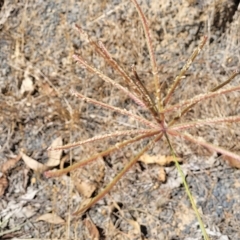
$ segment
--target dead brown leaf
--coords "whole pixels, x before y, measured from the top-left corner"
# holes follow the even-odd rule
[[[99,232],[97,228],[93,222],[88,218],[87,217],[84,221],[84,224],[88,230],[90,236],[92,240],[98,240],[100,237]]]
[[[3,164],[1,165],[0,170],[1,168],[1,173],[2,175],[0,177],[0,196],[2,196],[3,195],[5,191],[8,186],[8,180],[6,176],[7,171],[13,168],[16,164],[21,158],[21,154],[20,154],[14,158],[10,159]]]
[[[21,158],[21,154],[20,154],[14,158],[10,159],[3,164],[2,165],[0,169],[1,169],[2,173],[6,173],[8,170],[12,169]]]
[[[105,173],[105,168],[103,163],[104,162],[99,159],[99,161],[94,165],[88,165],[86,169],[84,168],[80,168],[72,174],[72,179],[73,177],[74,184],[78,192],[82,195],[87,198],[91,197],[93,193],[96,189],[98,185],[99,181],[100,183],[104,177]]]
[[[159,164],[161,166],[169,165],[170,163],[174,162],[175,159],[174,156],[168,156],[158,155],[152,156],[148,154],[145,154],[138,160],[144,162],[146,164]],[[182,159],[178,158],[175,160],[179,161]]]
[[[6,176],[4,175],[3,174],[1,178],[0,176],[0,196],[2,196],[3,195],[5,191],[8,186],[8,180]]]
[[[138,222],[130,219],[127,219],[127,220],[132,227],[134,228],[133,233],[133,234],[138,235],[142,234],[141,233],[141,230],[140,226]]]
[[[240,162],[237,160],[228,156],[222,155],[222,158],[228,162],[231,167],[234,167],[240,169]]]
[[[96,189],[96,184],[91,183],[86,181],[77,181],[79,182],[75,182],[74,184],[78,192],[83,195],[83,196],[87,198],[91,197],[91,196]]]
[[[57,95],[57,94],[51,86],[46,82],[45,82],[41,84],[41,86],[40,90],[43,95],[45,95],[53,97]]]
[[[43,221],[53,224],[64,224],[65,222],[62,218],[57,215],[53,213],[46,213],[48,214],[44,214],[37,218],[36,221]]]
[[[28,167],[33,170],[38,172],[42,172],[48,169],[48,167],[43,165],[43,164],[38,162],[32,158],[28,156],[22,152],[21,151],[21,155],[23,160]]]
[[[163,167],[161,167],[159,171],[158,178],[158,180],[162,182],[166,182],[166,175],[165,171]]]
[[[34,90],[34,86],[32,78],[28,76],[26,76],[22,83],[20,91],[22,95],[23,94],[26,92],[32,92]]]
[[[49,158],[46,164],[44,165],[51,167],[58,166],[60,163],[61,158],[62,154],[62,150],[50,150],[52,151],[48,151],[48,156]],[[62,146],[63,144],[62,137],[59,137],[55,139],[52,143],[50,147],[51,148],[57,147],[58,146]]]

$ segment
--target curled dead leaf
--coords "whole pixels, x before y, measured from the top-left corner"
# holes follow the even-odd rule
[[[140,226],[138,222],[130,219],[127,219],[128,223],[134,228],[133,233],[133,234],[140,235],[141,235],[141,230]]]
[[[48,214],[44,214],[37,218],[36,221],[43,221],[53,224],[64,224],[65,222],[62,218],[57,215],[53,213],[46,213]]]
[[[46,82],[43,83],[39,86],[41,87],[40,90],[43,95],[45,95],[53,97],[57,95],[57,94],[53,88]]]
[[[82,181],[80,182],[75,182],[74,184],[78,192],[83,195],[83,196],[87,198],[91,197],[93,193],[96,189],[96,184],[90,183],[91,182]]]
[[[62,154],[62,150],[51,150],[53,151],[48,151],[48,156],[49,158],[46,164],[45,165],[50,167],[54,167],[59,165],[60,163],[61,158]],[[62,137],[59,137],[55,139],[52,143],[50,147],[51,148],[57,147],[58,146],[62,146],[63,144]]]
[[[43,165],[43,164],[38,162],[32,158],[28,156],[22,152],[21,151],[21,155],[23,160],[28,167],[33,170],[38,172],[42,172],[48,169],[48,167]]]
[[[99,161],[94,165],[88,165],[86,169],[84,168],[79,168],[77,171],[73,172],[72,177],[74,181],[74,185],[79,193],[85,197],[87,198],[91,197],[93,193],[96,189],[98,185],[99,181],[100,183],[104,177],[105,173],[105,169],[103,161],[99,159]]]
[[[87,218],[84,220],[84,224],[88,230],[89,234],[91,238],[91,239],[96,240],[98,240],[100,237],[99,232],[97,228],[93,222],[88,218]]]

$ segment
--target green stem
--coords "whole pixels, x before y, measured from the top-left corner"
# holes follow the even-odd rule
[[[182,179],[185,189],[186,192],[191,203],[193,209],[195,213],[199,223],[202,233],[204,240],[209,240],[209,238],[206,232],[206,230],[204,226],[204,224],[201,218],[195,202],[192,195],[187,183],[186,180],[185,176],[177,160],[177,159],[176,155],[169,138],[167,134],[165,134],[165,136],[169,145],[171,152],[172,156],[173,155],[176,167]]]

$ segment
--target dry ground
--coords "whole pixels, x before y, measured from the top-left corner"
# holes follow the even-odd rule
[[[72,59],[72,53],[77,52],[118,82],[123,81],[94,52],[74,28],[75,23],[81,25],[91,36],[101,40],[122,66],[129,70],[133,64],[149,89],[153,90],[150,71],[150,65],[140,21],[131,1],[100,1],[96,0],[70,1],[53,0],[45,1],[31,1],[1,0],[0,5],[0,50],[0,165],[5,166],[13,158],[8,170],[1,169],[0,230],[0,238],[11,239],[95,239],[111,239],[201,239],[199,226],[174,166],[166,166],[167,182],[162,184],[156,179],[161,166],[138,163],[116,186],[107,196],[80,218],[73,218],[71,214],[83,200],[83,195],[78,193],[79,180],[83,175],[92,182],[96,191],[112,179],[115,175],[144,142],[130,147],[98,161],[94,164],[68,176],[54,179],[47,179],[27,165],[22,158],[16,159],[21,152],[41,163],[46,163],[49,158],[47,149],[56,138],[61,137],[65,143],[88,138],[104,132],[111,132],[122,129],[129,129],[136,124],[126,118],[87,104],[71,96],[69,90],[73,88],[86,95],[111,104],[128,109],[135,113],[147,115],[128,98],[77,65]],[[156,0],[140,2],[148,20],[154,42],[160,77],[168,85],[175,77],[204,34],[209,37],[209,42],[188,72],[185,81],[176,92],[174,100],[185,99],[210,89],[227,78],[232,71],[240,67],[240,12],[239,1]],[[239,170],[232,168],[216,153],[210,153],[203,149],[183,141],[176,141],[174,145],[178,154],[184,161],[182,167],[187,176],[187,180],[197,203],[208,232],[212,239],[240,239],[240,197]],[[240,114],[239,92],[227,96],[210,100],[192,110],[189,118],[203,118],[217,116],[227,116]],[[195,130],[194,134],[204,137],[210,141],[236,152],[240,151],[240,131],[239,124],[226,124],[222,126],[207,127]],[[93,144],[62,153],[66,166],[71,161],[77,161],[103,149],[114,142],[103,142],[99,144]],[[150,154],[168,155],[169,151],[165,143],[156,146]],[[43,219],[47,213],[54,213],[60,217],[52,222],[52,218]],[[240,84],[240,78],[236,77],[232,84]]]

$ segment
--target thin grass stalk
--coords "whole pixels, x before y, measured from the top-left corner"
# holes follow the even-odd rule
[[[189,68],[197,56],[201,51],[205,44],[207,40],[207,37],[205,36],[197,48],[195,48],[192,54],[189,58],[186,63],[181,70],[179,74],[175,79],[172,85],[171,85],[169,90],[163,102],[163,106],[167,105],[167,104],[172,96],[176,88],[179,84],[182,79],[183,79],[186,72]]]
[[[123,115],[125,115],[137,120],[147,126],[149,126],[153,128],[160,128],[158,125],[143,118],[130,112],[125,109],[118,108],[110,105],[108,104],[103,103],[91,98],[89,98],[73,90],[72,89],[71,94],[80,99],[89,103],[91,103],[102,107],[110,110],[113,111],[117,112]]]
[[[145,138],[153,136],[157,134],[157,132],[158,131],[150,133],[141,135],[129,140],[124,141],[116,144],[113,147],[109,148],[106,150],[94,155],[89,158],[76,163],[66,168],[54,171],[47,171],[43,174],[47,177],[58,177],[65,174],[69,173],[69,172],[88,164],[92,162],[98,158],[101,157],[105,156],[130,144],[138,141]]]
[[[150,33],[146,18],[139,5],[136,0],[131,0],[135,6],[137,10],[141,20],[145,35],[147,45],[151,63],[153,77],[154,77],[155,90],[156,100],[157,107],[159,111],[162,109],[161,100],[161,88],[159,82],[158,71],[155,56],[153,51],[152,42],[150,35]],[[163,122],[163,119],[162,120]]]
[[[159,134],[154,140],[146,145],[137,155],[132,158],[129,162],[118,174],[100,193],[95,197],[92,199],[90,203],[89,203],[85,206],[74,213],[73,215],[78,215],[83,213],[93,205],[96,203],[108,193],[121,178],[139,159],[142,155],[152,147],[152,145],[160,139],[161,139],[162,135],[163,134]]]
[[[104,58],[104,55],[101,50],[97,43],[91,39],[91,38],[86,31],[83,30],[79,25],[75,24],[75,27],[80,34],[84,36],[84,37],[97,52],[98,54]]]
[[[144,108],[147,108],[144,102],[138,98],[135,94],[132,93],[126,88],[117,83],[110,78],[105,75],[100,71],[96,68],[92,67],[91,65],[87,64],[87,62],[82,59],[79,55],[74,54],[73,57],[78,63],[89,71],[97,75],[104,81],[111,84],[115,87],[123,92],[132,99],[139,105]]]
[[[209,240],[209,238],[206,232],[206,230],[204,226],[204,224],[201,218],[200,214],[198,210],[195,202],[190,190],[186,181],[186,178],[181,168],[179,163],[178,163],[176,154],[173,147],[167,134],[165,134],[165,136],[167,140],[168,144],[170,148],[171,153],[174,158],[175,165],[178,171],[179,172],[183,182],[185,190],[191,203],[193,209],[195,213],[199,223],[202,234],[204,238],[204,240]]]
[[[232,81],[236,76],[240,74],[240,71],[238,70],[237,70],[233,71],[233,72],[227,80],[220,84],[216,87],[210,90],[212,92],[214,92],[218,90],[224,86]]]
[[[149,129],[139,129],[137,130],[132,130],[118,131],[114,133],[107,134],[93,137],[86,140],[80,141],[73,143],[67,144],[63,146],[49,147],[47,150],[51,151],[60,150],[72,149],[88,143],[90,143],[103,140],[109,138],[117,137],[122,136],[127,136],[141,134],[157,133],[159,132],[158,128],[157,130]]]

